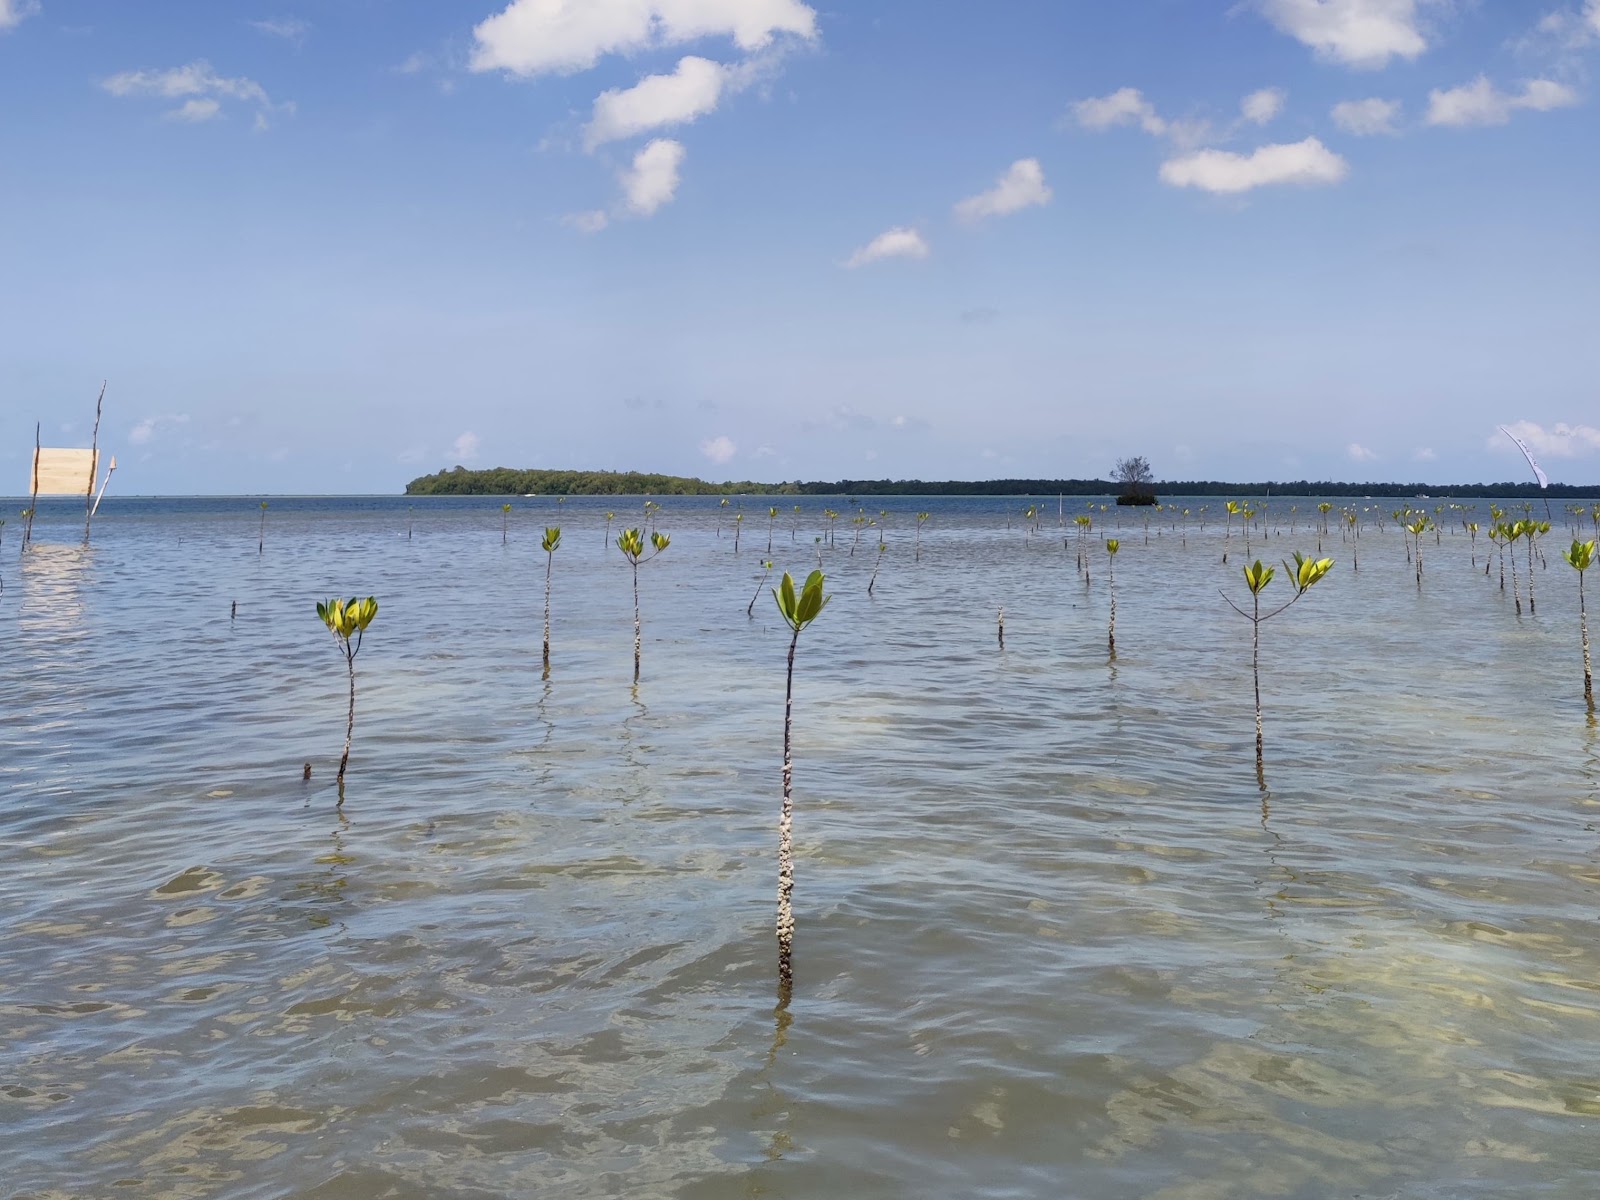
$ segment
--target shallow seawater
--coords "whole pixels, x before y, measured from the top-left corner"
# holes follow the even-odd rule
[[[1223,567],[1222,500],[1184,500],[1192,516],[1095,513],[1090,583],[1077,572],[1071,521],[1084,502],[1045,500],[1038,534],[1024,531],[1020,499],[861,498],[888,545],[870,598],[878,529],[856,535],[843,499],[779,498],[770,558],[799,574],[814,565],[825,503],[845,512],[823,557],[834,602],[800,641],[796,672],[797,988],[777,1013],[773,913],[786,633],[760,580],[768,502],[746,498],[740,552],[716,499],[661,498],[668,552],[640,569],[644,677],[633,688],[631,579],[610,538],[639,512],[637,499],[516,499],[504,545],[499,499],[270,500],[261,554],[257,501],[107,501],[85,550],[78,505],[43,504],[34,549],[19,558],[15,520],[0,547],[0,1191],[15,1197],[447,1197],[922,1198],[1591,1197],[1600,1190],[1600,733],[1583,705],[1575,575],[1559,557],[1563,512],[1534,571],[1538,613],[1519,615],[1459,526],[1424,536],[1420,591],[1395,524],[1366,524],[1355,547],[1332,531],[1333,575],[1261,631],[1266,788],[1255,777],[1249,629],[1217,592],[1245,600],[1237,523]],[[319,597],[371,593],[382,606],[359,657],[355,744],[343,806],[333,786],[347,701],[343,662],[312,609]],[[1250,548],[1270,561],[1316,548],[1314,501],[1281,498]],[[540,678],[545,525],[556,523],[552,675]],[[1117,658],[1108,657],[1105,532],[1116,537]],[[914,560],[914,511],[931,512]]]

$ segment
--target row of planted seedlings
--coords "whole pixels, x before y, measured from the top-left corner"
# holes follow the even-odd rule
[[[800,635],[821,613],[829,600],[820,564],[824,546],[837,550],[837,511],[823,509],[824,529],[813,537],[819,565],[799,587],[787,571],[772,594],[790,635],[786,672],[777,926],[780,1002],[787,1003],[793,986],[793,759],[792,752],[793,672]],[[1292,591],[1282,603],[1263,607],[1264,597],[1278,572],[1257,559],[1242,568],[1248,599],[1242,604],[1221,593],[1229,608],[1250,623],[1257,781],[1265,789],[1264,736],[1260,682],[1262,626],[1303,599],[1335,566],[1332,558],[1306,556],[1297,551],[1283,565]],[[349,679],[346,739],[338,774],[340,804],[353,734],[356,693],[355,661],[365,633],[378,613],[376,598],[323,601],[317,610],[344,657]],[[643,506],[644,526],[621,530],[613,542],[631,568],[634,627],[634,685],[640,678],[642,637],[638,570],[667,550],[671,539],[654,526],[662,507],[648,499]],[[1282,526],[1267,526],[1267,506],[1229,501],[1223,506],[1223,560],[1231,551],[1234,517],[1248,558],[1252,536],[1263,540]],[[1533,571],[1535,540],[1550,530],[1549,522],[1507,521],[1501,509],[1491,508],[1490,542],[1513,551],[1513,591],[1517,596],[1515,545],[1525,540],[1529,575]],[[1596,541],[1574,540],[1562,557],[1577,571],[1585,698],[1591,712],[1594,707],[1584,588],[1585,573],[1594,560]],[[1415,563],[1420,587],[1423,536],[1431,530],[1440,546],[1440,526],[1423,511],[1406,508],[1390,513],[1395,524],[1405,532],[1407,562]],[[863,533],[877,532],[876,553],[867,591],[872,595],[887,547],[888,510],[881,510],[877,520],[858,509],[846,553],[854,556]],[[550,603],[555,555],[561,544],[561,527],[546,527],[540,545],[545,554],[543,668],[547,679],[550,671]],[[1116,656],[1116,561],[1124,539],[1102,536],[1108,596],[1107,653]],[[1076,546],[1071,535],[1063,535],[1063,549],[1075,549],[1078,568],[1086,583],[1091,576],[1093,504],[1090,513],[1075,514]],[[1354,542],[1364,528],[1383,530],[1382,519],[1370,509],[1344,508],[1338,517],[1340,537]],[[1205,512],[1155,510],[1140,520],[1166,521],[1187,548],[1187,525],[1192,515],[1204,531]],[[1043,533],[1039,506],[1022,510],[1025,546]],[[718,514],[717,537],[728,525],[737,554],[744,513]],[[1452,505],[1470,542],[1476,568],[1476,525],[1467,506]],[[750,617],[774,567],[772,558],[762,558],[757,587],[746,609]],[[1318,547],[1330,536],[1332,504],[1317,505]],[[770,554],[780,513],[775,506],[767,507],[766,548]],[[931,514],[916,513],[914,554],[920,561],[923,529]],[[800,505],[794,507],[788,530],[792,544],[799,541]],[[1004,608],[998,616],[998,642],[1004,648]],[[608,543],[616,513],[604,513]],[[1298,511],[1291,505],[1290,534],[1298,529]]]

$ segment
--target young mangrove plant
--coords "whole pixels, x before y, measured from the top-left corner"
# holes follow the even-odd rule
[[[793,810],[792,787],[793,762],[792,745],[792,685],[798,637],[821,613],[831,598],[824,594],[825,578],[821,571],[812,571],[798,595],[792,576],[785,571],[780,586],[773,593],[781,615],[792,632],[787,658],[782,767],[782,800],[779,825],[779,876],[776,930],[779,953],[779,976],[780,1004],[787,1004],[792,992],[793,978],[792,950],[795,924],[792,906],[794,875],[792,844]]]
[[[870,578],[868,591],[869,597],[873,595],[876,579],[880,570],[887,547],[881,540],[878,546],[878,555]]]
[[[334,638],[347,664],[349,695],[346,736],[337,775],[341,804],[343,799],[343,786],[352,744],[356,694],[356,680],[354,661],[360,650],[365,632],[377,614],[378,602],[370,596],[363,600],[353,597],[347,600],[333,598],[317,604],[316,611]]]
[[[543,653],[543,678],[548,679],[550,672],[551,610],[551,588],[554,552],[560,547],[561,533],[560,527],[546,527],[541,545],[547,556],[547,565],[544,602]]]
[[[1514,602],[1516,614],[1520,616],[1522,612],[1520,593],[1520,581],[1517,570],[1516,544],[1522,535],[1522,520],[1502,524],[1502,538],[1511,560]]]
[[[507,544],[509,518],[512,508],[511,503],[504,503],[502,506],[502,514],[503,518],[502,527],[502,545]]]
[[[1116,601],[1114,574],[1114,559],[1120,548],[1119,539],[1108,539],[1105,544],[1108,554],[1109,623],[1108,650],[1110,657],[1115,658],[1116,648],[1115,635]]]
[[[642,639],[642,628],[640,612],[638,584],[638,569],[641,564],[659,556],[670,545],[670,538],[652,530],[649,541],[653,549],[647,556],[644,552],[644,538],[641,528],[626,529],[618,536],[616,544],[630,564],[632,571],[634,610],[634,668],[633,681],[635,685],[639,683]]]
[[[1242,569],[1252,600],[1251,611],[1244,610],[1223,593],[1223,598],[1235,612],[1252,622],[1252,662],[1255,704],[1255,745],[1258,780],[1264,775],[1263,730],[1259,677],[1260,625],[1287,610],[1325,577],[1334,564],[1331,558],[1309,559],[1295,551],[1292,566],[1287,559],[1283,564],[1296,591],[1285,604],[1265,614],[1261,612],[1260,595],[1275,576],[1275,568],[1265,566],[1258,560]]]
[[[1421,589],[1423,578],[1423,559],[1420,539],[1423,533],[1427,531],[1431,523],[1428,517],[1424,514],[1418,513],[1414,522],[1403,527],[1410,536],[1415,546],[1415,572],[1417,587]]]
[[[1561,556],[1578,572],[1580,609],[1580,632],[1581,636],[1585,700],[1590,712],[1595,708],[1593,696],[1589,642],[1587,632],[1586,605],[1584,589],[1584,574],[1593,562],[1596,549],[1596,541],[1581,542],[1574,537],[1570,548]]]
[[[729,499],[725,497],[720,500],[718,512],[717,537],[720,539],[722,535],[722,525],[726,510],[729,504]]]
[[[1231,524],[1233,517],[1240,514],[1241,509],[1238,502],[1230,500],[1225,502],[1225,535],[1224,550],[1221,563],[1226,564],[1228,560],[1231,537]]]
[[[260,502],[260,521],[258,531],[258,558],[264,553],[264,528],[268,506],[268,502],[264,500]]]
[[[760,592],[766,583],[774,564],[772,560],[762,560],[761,565],[763,571],[749,605],[747,607],[747,616],[753,619],[753,610],[754,604],[759,597]]]
[[[733,523],[735,531],[735,538],[734,551],[736,555],[739,552],[740,540],[742,530],[743,512],[737,512],[734,517]]]
[[[1318,540],[1318,553],[1321,553],[1323,540],[1328,534],[1328,515],[1333,506],[1328,502],[1321,502],[1316,506],[1321,518],[1321,529]]]
[[[1530,615],[1536,614],[1534,561],[1536,540],[1549,532],[1551,527],[1551,523],[1532,520],[1523,521],[1523,535],[1528,541],[1527,557],[1529,585],[1529,607]],[[1539,556],[1542,565],[1543,556],[1541,551]]]
[[[1082,574],[1087,568],[1087,554],[1088,540],[1093,518],[1085,514],[1080,514],[1073,519],[1078,531],[1077,542],[1077,568]]]
[[[778,513],[777,507],[773,506],[769,508],[769,527],[767,553],[771,554],[773,531]]]
[[[922,528],[932,514],[925,512],[918,512],[916,516],[915,539],[915,556],[914,561],[920,562],[920,536]]]
[[[615,518],[614,512],[609,511],[605,513],[605,545],[611,544],[610,529]]]

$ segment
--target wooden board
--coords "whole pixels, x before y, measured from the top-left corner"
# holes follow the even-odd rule
[[[92,449],[42,448],[38,450],[30,493],[42,495],[86,495],[92,490],[98,471],[98,454]]]

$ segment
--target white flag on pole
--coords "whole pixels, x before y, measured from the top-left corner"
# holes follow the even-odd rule
[[[1534,457],[1529,447],[1524,440],[1515,435],[1505,425],[1499,425],[1499,430],[1507,436],[1518,448],[1522,452],[1542,489],[1549,486],[1548,478]]]

